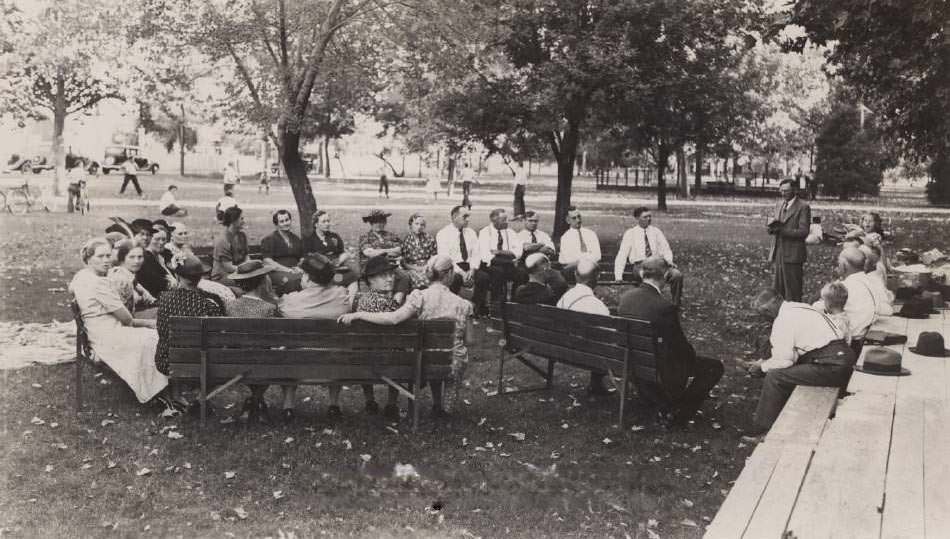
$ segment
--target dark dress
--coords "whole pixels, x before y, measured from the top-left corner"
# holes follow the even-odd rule
[[[143,264],[136,276],[137,281],[155,298],[159,298],[161,294],[169,288],[170,284],[169,278],[171,274],[155,254],[145,249]]]
[[[335,259],[344,252],[344,245],[340,236],[333,232],[326,232],[326,242],[322,241],[316,234],[311,235],[303,239],[303,253],[307,254],[314,253],[324,254],[330,258]]]
[[[158,343],[155,357],[156,369],[167,376],[169,372],[168,364],[170,317],[175,316],[224,316],[223,310],[204,292],[182,288],[177,288],[166,291],[159,299],[157,319]]]
[[[300,259],[304,252],[302,240],[292,232],[286,232],[286,240],[280,231],[275,231],[261,240],[261,252],[263,258],[270,258],[282,265],[288,267],[294,267],[299,263]]]

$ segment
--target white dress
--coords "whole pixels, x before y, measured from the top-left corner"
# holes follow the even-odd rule
[[[112,287],[107,277],[96,275],[89,267],[79,271],[68,286],[78,303],[92,348],[97,358],[105,363],[128,384],[140,402],[147,402],[163,390],[168,384],[168,379],[156,369],[155,354],[158,341],[158,335],[156,329],[125,326],[111,313],[124,306],[116,291]]]

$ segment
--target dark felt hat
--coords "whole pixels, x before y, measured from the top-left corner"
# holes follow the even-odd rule
[[[918,297],[915,297],[907,300],[896,315],[901,317],[915,319],[927,319],[929,315],[934,313],[932,301],[923,299]]]
[[[378,255],[368,259],[362,273],[364,277],[368,277],[389,271],[395,270],[397,266],[385,255]]]
[[[165,219],[161,219],[152,220],[152,227],[154,228],[158,226],[162,227],[170,232],[176,227],[171,226]]]
[[[237,266],[237,271],[234,272],[228,275],[228,279],[235,280],[249,279],[273,272],[276,268],[273,266],[266,264],[260,260],[248,260]]]
[[[131,223],[131,227],[133,231],[143,230],[151,230],[153,226],[153,222],[147,219],[141,218],[136,218]]]
[[[372,223],[381,222],[388,219],[392,214],[379,209],[373,209],[370,213],[362,217],[363,222],[368,223]]]
[[[909,370],[901,366],[901,355],[896,351],[886,348],[870,348],[865,351],[863,364],[859,364],[854,367],[857,371],[868,374],[887,376],[903,376],[911,374]]]
[[[187,255],[181,263],[174,270],[177,274],[188,277],[194,277],[203,275],[209,272],[210,268],[202,263],[198,258],[193,255]]]
[[[933,357],[945,357],[950,356],[950,351],[945,348],[944,338],[940,332],[923,332],[918,336],[917,345],[909,348],[911,352],[921,355]]]
[[[116,232],[121,233],[129,237],[133,236],[132,227],[130,224],[120,217],[110,217],[109,219],[114,223],[105,229],[105,233]]]

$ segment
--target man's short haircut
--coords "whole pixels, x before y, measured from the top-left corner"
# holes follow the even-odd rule
[[[450,216],[452,219],[456,218],[456,217],[461,210],[466,208],[467,207],[460,205],[456,205],[458,206],[455,206],[451,209]]]
[[[272,216],[272,220],[275,227],[278,223],[278,217],[281,215],[286,215],[293,219],[293,217],[290,211],[285,209],[278,209]]]
[[[666,274],[670,268],[669,264],[662,256],[651,256],[642,262],[640,270],[643,279],[649,279],[661,281],[665,279]]]
[[[575,268],[576,282],[579,283],[588,284],[596,282],[599,268],[598,264],[587,258],[582,258],[577,264]]]
[[[821,290],[820,294],[827,310],[835,309],[836,310],[843,310],[848,298],[848,291],[845,285],[839,281],[834,281],[825,285]]]
[[[489,215],[490,220],[494,221],[494,219],[503,213],[506,213],[506,210],[503,208],[496,208],[492,210],[491,211]]]
[[[642,207],[638,207],[634,210],[633,215],[636,218],[638,218],[645,212],[651,211],[648,208],[644,206],[640,206]]]
[[[570,212],[578,211],[578,207],[573,205],[572,205],[567,208],[567,213],[572,213]]]
[[[169,191],[173,190],[178,188],[178,186],[174,184],[170,184],[167,189]]]
[[[538,217],[538,215],[536,211],[532,210],[527,210],[524,215],[525,219],[533,219]]]
[[[798,181],[792,178],[786,178],[788,179],[781,180],[779,184],[779,188],[780,187],[787,184],[791,186],[794,190],[798,188]]]
[[[783,301],[783,297],[772,289],[765,289],[756,295],[752,302],[752,308],[758,312],[770,312],[775,304],[781,305]]]
[[[226,209],[223,214],[222,222],[224,226],[229,226],[239,220],[243,212],[238,206],[233,206]]]
[[[302,259],[304,260],[299,264],[301,268],[312,281],[322,286],[327,286],[332,282],[335,272],[332,263],[328,257],[319,253],[314,253]]]
[[[854,270],[864,271],[866,256],[860,249],[852,247],[847,247],[842,250],[838,257],[839,261],[844,261]]]

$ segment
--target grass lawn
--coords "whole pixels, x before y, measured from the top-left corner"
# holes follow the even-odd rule
[[[72,365],[42,366],[3,372],[0,396],[0,479],[0,535],[21,536],[343,536],[483,536],[700,537],[752,449],[740,443],[741,430],[748,427],[760,384],[735,370],[734,358],[746,356],[766,329],[745,309],[748,299],[771,282],[763,212],[691,210],[655,216],[655,223],[666,232],[686,279],[684,325],[698,352],[724,360],[727,374],[697,421],[680,431],[660,431],[637,403],[624,431],[615,426],[617,398],[591,400],[585,395],[586,373],[560,366],[553,391],[488,398],[494,388],[498,337],[479,324],[469,376],[447,421],[423,418],[419,433],[412,435],[405,419],[395,427],[363,414],[360,388],[344,392],[344,419],[331,424],[325,416],[325,389],[308,387],[299,392],[298,420],[292,426],[249,427],[231,420],[248,390],[230,389],[217,399],[218,413],[202,431],[194,419],[163,420],[153,408],[139,406],[121,381],[87,372],[84,381],[87,410],[78,416],[71,410]],[[100,208],[88,216],[58,214],[0,215],[0,321],[43,322],[68,320],[66,285],[80,265],[77,246],[106,227],[108,215],[136,216],[134,208]],[[900,246],[943,249],[944,220],[910,220],[895,214],[890,226]],[[812,299],[830,276],[835,250],[823,246],[810,249],[806,297]],[[608,252],[634,219],[627,215],[592,215],[584,221],[597,230]],[[333,216],[337,230],[351,246],[364,227],[357,211]],[[211,242],[211,210],[186,218],[198,245]],[[249,211],[251,243],[272,230],[267,212]],[[522,387],[536,383],[533,373],[509,363],[507,384]],[[406,480],[393,477],[395,464],[413,464],[419,478]],[[402,232],[409,212],[395,211],[389,228]],[[443,210],[427,215],[433,232],[446,223]],[[484,226],[488,212],[475,210],[473,225]],[[598,289],[608,302],[616,302],[617,290]],[[139,213],[152,217],[154,202],[145,202]],[[267,394],[272,404],[279,402],[276,389]]]

